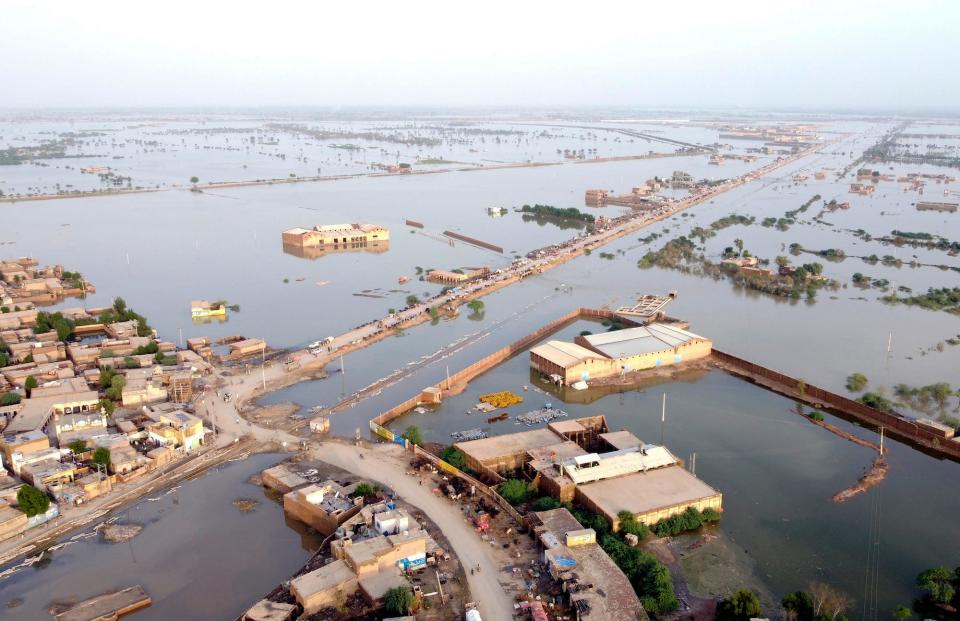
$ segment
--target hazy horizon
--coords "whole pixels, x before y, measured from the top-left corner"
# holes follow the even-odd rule
[[[4,109],[317,108],[536,109],[540,108],[709,109],[882,113],[956,110],[960,86],[944,69],[960,62],[960,47],[953,43],[960,5],[939,0],[910,4],[887,2],[737,2],[731,3],[681,2],[662,5],[602,3],[585,9],[583,4],[485,3],[478,11],[442,3],[349,5],[306,4],[283,0],[269,4],[167,1],[162,8],[111,1],[33,3],[15,0],[6,6],[0,26],[0,51],[6,59]]]

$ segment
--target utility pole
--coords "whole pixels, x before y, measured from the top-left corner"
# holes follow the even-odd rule
[[[662,404],[661,420],[661,424],[660,445],[662,446],[664,445],[665,423],[666,399],[666,393],[663,393]]]

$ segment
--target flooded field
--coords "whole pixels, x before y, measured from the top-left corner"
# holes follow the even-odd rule
[[[368,173],[373,164],[473,168],[485,163],[544,161],[554,166],[379,177],[191,192],[186,190],[0,205],[0,256],[31,255],[84,273],[98,293],[60,306],[102,306],[120,294],[167,339],[236,334],[264,337],[275,347],[292,347],[344,331],[405,305],[406,296],[434,293],[441,286],[418,280],[417,268],[504,267],[516,256],[577,234],[551,221],[526,221],[513,211],[493,219],[486,208],[540,203],[617,216],[623,208],[584,208],[584,190],[599,187],[625,194],[648,179],[682,170],[698,178],[725,179],[762,166],[770,157],[711,166],[707,155],[577,164],[562,152],[583,149],[598,157],[672,151],[674,147],[594,130],[502,122],[432,130],[426,122],[309,123],[333,131],[377,131],[406,141],[306,137],[252,119],[219,123],[170,122],[154,128],[120,121],[82,147],[111,155],[106,164],[141,184],[188,186],[193,174],[203,181]],[[334,435],[366,434],[369,418],[577,306],[614,308],[647,293],[679,292],[668,313],[691,322],[691,330],[713,339],[715,347],[842,393],[847,375],[862,371],[874,389],[959,381],[960,346],[937,346],[960,333],[956,314],[882,303],[883,290],[852,285],[856,272],[913,290],[960,285],[960,258],[939,250],[887,245],[876,240],[896,229],[960,238],[959,214],[916,211],[917,200],[947,200],[960,184],[928,184],[922,196],[894,181],[879,181],[870,197],[849,193],[857,171],[836,178],[894,124],[840,121],[824,125],[824,137],[844,140],[774,173],[591,254],[487,296],[484,311],[429,323],[350,355],[326,378],[269,394],[262,403],[333,404],[383,377],[395,378],[380,393],[332,417]],[[815,427],[792,412],[793,402],[716,371],[605,395],[574,394],[561,407],[572,416],[603,413],[614,428],[625,427],[648,441],[659,442],[659,399],[668,393],[666,443],[681,459],[697,453],[697,474],[724,493],[723,532],[752,556],[772,591],[781,594],[820,579],[862,597],[872,493],[835,506],[829,497],[855,481],[870,462],[870,452]],[[184,485],[176,497],[138,505],[146,530],[129,544],[78,543],[53,554],[53,561],[0,582],[0,600],[25,599],[9,618],[31,619],[57,596],[86,596],[139,578],[156,603],[137,618],[161,618],[170,610],[187,619],[255,597],[299,566],[311,544],[283,526],[281,510],[267,501],[247,516],[229,505],[235,497],[256,495],[243,481],[270,459],[261,456]],[[956,563],[943,543],[959,536],[949,494],[960,468],[892,441],[889,474],[877,493],[882,496],[881,609],[908,601],[916,572],[937,563]],[[813,302],[770,296],[718,279],[657,267],[637,268],[646,253],[733,213],[755,218],[754,224],[727,227],[697,246],[714,263],[739,239],[752,254],[771,262],[783,254],[795,264],[818,261],[839,287],[820,290]],[[488,425],[467,412],[482,392],[530,387],[524,407],[563,402],[559,395],[538,393],[524,354],[476,380],[468,392],[444,404],[439,412],[405,417],[394,426],[418,424],[433,441],[448,442],[453,431]],[[391,228],[390,245],[383,253],[351,252],[306,259],[284,252],[279,235],[287,228],[340,222],[370,222]],[[0,167],[0,190],[7,194],[65,184],[94,188],[101,182],[78,168],[103,163],[103,158],[76,158]],[[723,142],[716,127],[619,122],[616,126],[698,144]],[[198,297],[241,305],[225,323],[191,324],[188,303]],[[955,169],[908,163],[873,165],[887,175],[956,173]],[[26,144],[51,128],[3,125],[0,143]],[[505,247],[501,255],[439,237],[448,229]],[[201,572],[213,562],[220,568],[209,598],[183,577]],[[817,194],[821,196],[785,230],[760,224],[801,206]],[[832,262],[808,253],[790,254],[791,243],[809,250],[842,249],[848,258]],[[853,255],[894,255],[902,264],[866,263]],[[191,571],[171,572],[171,554],[191,560]],[[244,551],[222,539],[253,532]],[[734,141],[730,154],[763,145],[758,141]],[[815,218],[831,199],[851,205]],[[494,424],[493,434],[524,429],[510,421]],[[874,438],[851,423],[830,419],[842,429]],[[405,218],[425,223],[422,232],[404,226]],[[556,339],[590,329],[574,324]],[[364,145],[361,150],[331,147],[350,142]],[[908,265],[913,260],[947,268]],[[210,131],[227,123],[231,132]]]

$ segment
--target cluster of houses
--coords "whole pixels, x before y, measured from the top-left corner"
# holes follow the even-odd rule
[[[98,318],[118,316],[108,308],[68,308],[59,311],[57,328],[32,302],[24,301],[0,314],[0,541],[57,515],[66,506],[79,504],[110,491],[115,485],[135,479],[204,444],[205,431],[202,420],[188,412],[196,381],[213,370],[210,346],[204,338],[190,341],[191,349],[180,350],[172,343],[159,340],[151,329],[147,337],[137,320],[101,323]],[[46,515],[29,517],[17,509],[17,494],[23,485],[31,485],[46,493],[53,501]],[[98,449],[107,449],[110,460],[101,460],[93,461]],[[68,325],[72,334],[64,336],[63,325]],[[1,262],[6,267],[17,262]]]
[[[59,265],[41,267],[36,259],[28,257],[22,257],[18,259],[0,261],[0,306],[7,308],[7,313],[16,311],[17,306],[22,308],[31,304],[40,304],[61,302],[65,297],[78,296],[95,292],[95,288],[79,274],[66,271]]]
[[[446,554],[415,518],[391,501],[380,501],[367,504],[363,496],[357,494],[358,483],[342,484],[332,480],[313,482],[284,463],[261,473],[265,485],[282,493],[284,509],[287,515],[309,525],[322,534],[331,536],[330,555],[320,567],[304,572],[289,581],[289,592],[296,604],[272,604],[266,600],[259,602],[245,614],[244,619],[250,621],[289,619],[298,613],[310,615],[323,609],[337,606],[358,593],[372,606],[382,605],[388,591],[393,588],[410,586],[409,574],[433,564]]]

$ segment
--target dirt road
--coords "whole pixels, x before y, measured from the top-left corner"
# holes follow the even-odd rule
[[[497,580],[501,569],[490,546],[482,541],[460,511],[459,506],[442,497],[433,494],[429,485],[420,486],[418,477],[405,475],[411,455],[396,444],[382,444],[367,448],[360,448],[347,444],[328,442],[311,448],[310,457],[338,466],[359,476],[380,482],[388,486],[407,502],[419,508],[442,530],[465,569],[479,565],[482,571],[471,575],[467,570],[467,578],[473,599],[479,603],[480,611],[484,618],[507,620],[514,618],[512,597]]]

